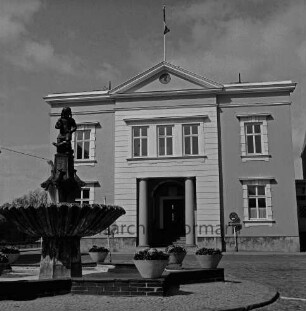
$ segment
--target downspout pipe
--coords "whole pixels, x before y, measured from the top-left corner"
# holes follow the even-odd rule
[[[223,181],[222,150],[222,143],[221,122],[221,115],[222,111],[220,107],[218,96],[216,97],[217,107],[217,121],[218,143],[218,156],[219,178],[219,185],[220,207],[220,221],[221,243],[221,247],[223,252],[227,251],[226,250],[225,234],[224,213],[224,199],[223,194],[224,192]]]

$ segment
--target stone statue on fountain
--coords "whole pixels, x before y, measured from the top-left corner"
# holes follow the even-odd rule
[[[59,133],[57,138],[57,142],[52,144],[58,149],[55,155],[54,165],[52,162],[52,167],[51,176],[43,183],[41,185],[44,189],[48,191],[51,199],[53,203],[66,202],[73,203],[80,188],[85,185],[76,174],[76,170],[74,168],[74,160],[73,151],[71,143],[72,139],[72,135],[77,129],[76,123],[72,116],[71,107],[64,107],[61,112],[61,116],[55,124],[55,128],[59,130]]]
[[[57,153],[68,154],[74,153],[71,146],[72,134],[73,133],[75,132],[77,128],[75,120],[72,117],[71,107],[66,107],[62,109],[61,116],[56,123],[55,128],[60,130],[59,134],[57,138],[57,143],[53,143],[57,148]]]

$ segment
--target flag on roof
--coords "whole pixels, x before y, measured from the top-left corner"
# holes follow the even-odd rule
[[[163,6],[163,15],[164,29],[164,35],[168,33],[169,31],[170,33],[170,29],[167,27],[166,22],[166,8],[167,7]]]

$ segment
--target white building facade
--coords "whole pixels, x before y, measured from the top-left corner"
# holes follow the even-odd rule
[[[79,128],[74,136],[75,162],[79,177],[87,182],[78,199],[81,203],[104,202],[123,206],[127,213],[116,221],[112,229],[117,248],[141,246],[164,246],[174,242],[190,246],[230,247],[232,233],[227,231],[227,217],[230,212],[236,212],[243,221],[244,236],[249,241],[254,241],[268,222],[273,226],[263,235],[282,237],[272,215],[273,200],[271,187],[261,186],[271,176],[265,176],[266,168],[261,164],[270,165],[278,153],[270,152],[269,122],[272,110],[263,107],[275,104],[276,97],[282,97],[281,105],[289,106],[288,96],[296,86],[290,81],[271,83],[225,85],[212,81],[166,62],[162,62],[113,89],[108,91],[56,94],[49,95],[44,98],[51,105],[51,141],[55,141],[56,132],[54,125],[63,107],[70,106]],[[246,173],[254,158],[259,159],[256,163],[261,165],[255,174],[244,176],[235,176],[236,189],[231,193],[229,185],[224,183],[223,171],[227,180],[236,174],[238,169],[231,171],[230,164],[223,160],[227,154],[243,166]],[[234,126],[233,132],[239,141],[230,148],[228,143],[221,138],[229,133],[222,133],[222,126]],[[296,219],[292,218],[292,233],[286,235],[298,246],[298,236],[295,230]],[[295,195],[290,193],[292,209],[296,208]],[[244,102],[233,105],[236,97],[243,98]],[[105,239],[104,233],[94,238]],[[230,201],[236,197],[237,206]],[[253,208],[253,201],[261,205]],[[254,194],[250,192],[253,188],[259,192]],[[280,167],[273,166],[272,173]],[[254,220],[259,227],[254,229]],[[291,185],[294,190],[294,176]]]

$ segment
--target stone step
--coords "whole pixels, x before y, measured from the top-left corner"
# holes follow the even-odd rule
[[[185,236],[181,236],[183,237],[180,237],[175,241],[172,243],[177,246],[182,246],[186,244],[186,238]]]

